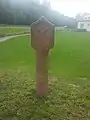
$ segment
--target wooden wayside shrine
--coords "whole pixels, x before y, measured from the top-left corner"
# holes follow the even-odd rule
[[[48,93],[48,56],[49,50],[53,48],[54,46],[54,25],[50,22],[43,16],[42,17],[31,25],[31,44],[32,48],[36,51],[36,90],[37,96],[46,96]]]

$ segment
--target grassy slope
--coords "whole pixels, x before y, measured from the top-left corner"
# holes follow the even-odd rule
[[[89,120],[90,118],[90,81],[89,77],[90,77],[89,71],[90,67],[90,59],[89,52],[90,54],[90,49],[89,47],[90,43],[89,39],[90,37],[89,33],[62,33],[64,32],[58,33],[57,31],[55,38],[55,46],[50,55],[49,64],[50,62],[50,70],[49,85],[52,89],[51,93],[48,95],[47,99],[43,98],[42,99],[36,98],[35,93],[35,82],[34,78],[35,68],[35,55],[33,50],[31,49],[30,44],[30,39],[27,35],[27,37],[20,37],[1,43],[0,44],[0,116],[4,118],[8,117],[12,119],[13,120],[17,119],[16,120],[20,119],[23,120],[43,120],[41,119],[48,120],[82,120]],[[78,78],[82,76],[86,78]],[[66,79],[67,76],[70,79]]]
[[[68,76],[85,77],[90,77],[89,70],[90,72],[90,37],[89,33],[71,33],[65,32],[67,33],[60,32],[62,33],[57,32],[55,36],[55,46],[53,50],[51,50],[50,55],[49,62],[50,60],[50,72],[56,75],[61,76]],[[35,56],[34,52],[30,46],[30,37],[26,36],[28,37],[21,37],[15,38],[6,42],[2,43],[0,43],[0,66],[4,68],[5,67],[10,66],[15,67],[16,65],[21,63],[26,65],[32,69],[35,67]]]
[[[55,46],[52,52],[51,59],[51,65],[53,72],[53,73],[63,76],[61,75],[65,76],[64,75],[68,76],[69,74],[69,76],[73,75],[71,76],[84,77],[90,77],[90,71],[89,73],[90,69],[90,33],[73,33],[75,32],[69,33],[68,32],[64,33],[62,31],[61,35],[59,32],[57,32],[55,38],[56,42],[55,40]]]
[[[8,27],[0,26],[0,37],[6,36],[9,35],[20,34],[26,32],[30,31],[29,30],[29,28],[25,27],[27,28],[23,27],[14,27],[6,26]]]

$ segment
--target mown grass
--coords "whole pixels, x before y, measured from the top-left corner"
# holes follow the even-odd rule
[[[0,26],[0,37],[4,37],[5,36],[19,34],[28,33],[29,32],[29,28],[27,27],[14,27],[10,26],[12,27],[8,26],[4,27],[6,26]]]
[[[47,97],[48,98],[38,98],[36,97],[35,88],[35,51],[31,48],[30,43],[30,38],[29,36],[14,38],[11,40],[4,42],[0,43],[0,116],[2,119],[9,120],[56,120],[90,120],[90,73],[89,75],[90,67],[90,55],[89,57],[90,49],[90,40],[89,42],[90,37],[89,33],[57,32],[55,35],[55,45],[53,49],[50,53],[49,60],[49,86],[51,90],[51,91]]]
[[[84,77],[90,77],[90,71],[89,73],[90,69],[90,33],[85,33],[69,32],[57,32],[55,36],[55,46],[53,50],[52,49],[52,53],[50,59],[51,63],[51,67],[53,74],[55,74],[61,76],[67,76]]]
[[[83,33],[65,32],[57,32],[55,35],[55,44],[54,48],[50,51],[49,56],[49,68],[51,73],[56,76],[68,77],[90,77],[90,72],[89,74],[90,68],[90,34],[88,33]],[[0,67],[4,67],[8,68],[9,66],[16,67],[17,65],[24,64],[28,66],[32,71],[35,67],[35,51],[31,48],[30,41],[30,36],[24,36],[26,37],[22,37],[14,38],[11,40],[1,43],[0,44]]]
[[[90,79],[69,79],[71,80],[66,79],[56,78],[52,76],[53,77],[49,77],[49,86],[52,90],[47,97],[48,98],[38,98],[36,97],[35,88],[35,81],[29,71],[25,70],[27,69],[23,67],[16,70],[10,70],[2,72],[2,76],[0,76],[0,117],[6,120],[44,120],[42,119],[49,120],[56,120],[54,119],[61,120],[89,120],[90,118]]]

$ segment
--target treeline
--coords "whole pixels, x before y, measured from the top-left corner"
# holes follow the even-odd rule
[[[0,0],[0,24],[18,25],[29,25],[38,19],[39,17],[44,16],[50,21],[56,25],[57,26],[69,26],[67,27],[72,28],[76,26],[76,22],[75,19],[71,18],[68,17],[63,15],[64,14],[60,14],[60,13],[49,8],[42,5],[38,4],[38,2],[34,2],[33,0],[24,0],[26,1],[20,0]]]

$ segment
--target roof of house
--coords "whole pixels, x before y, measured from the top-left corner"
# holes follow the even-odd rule
[[[77,20],[77,22],[90,22],[90,20]]]
[[[85,19],[85,17],[90,17],[90,14],[90,13],[85,13],[81,14],[82,13],[76,15],[76,21],[79,22],[90,22],[90,18],[89,19]]]

